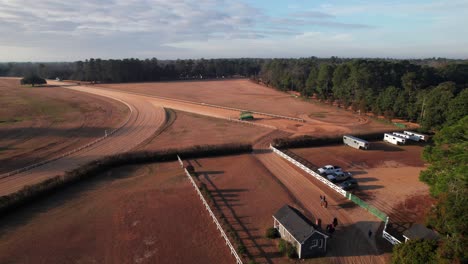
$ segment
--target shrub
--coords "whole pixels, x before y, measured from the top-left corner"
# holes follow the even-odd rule
[[[277,229],[273,227],[271,227],[266,230],[266,237],[272,239],[278,238],[280,237],[279,233]]]
[[[241,242],[241,244],[240,242],[237,248],[238,253],[239,251],[239,254],[242,254],[243,255],[247,253],[247,249],[245,245]]]
[[[283,256],[287,256],[289,258],[297,258],[297,254],[296,249],[292,244],[282,239],[281,239],[278,246],[279,250],[279,251]]]

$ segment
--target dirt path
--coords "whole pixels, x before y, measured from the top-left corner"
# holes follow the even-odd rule
[[[123,127],[114,134],[92,146],[74,154],[25,172],[0,179],[0,196],[5,195],[17,191],[26,185],[34,184],[68,171],[88,162],[105,156],[128,151],[134,148],[147,138],[152,136],[165,122],[165,110],[161,107],[156,107],[146,98],[139,96],[131,95],[124,93],[101,90],[90,87],[80,86],[68,86],[67,88],[79,91],[107,97],[123,101],[132,109],[128,120]]]

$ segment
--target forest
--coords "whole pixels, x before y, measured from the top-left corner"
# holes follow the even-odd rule
[[[74,62],[40,63],[0,63],[0,76],[22,76],[36,74],[44,78],[56,78],[105,83],[214,79],[238,77],[248,77],[257,82],[284,91],[296,91],[306,98],[314,97],[321,101],[363,113],[371,112],[377,115],[382,115],[389,119],[400,118],[420,123],[422,131],[426,132],[440,129],[445,124],[453,124],[468,113],[468,90],[468,61],[443,59],[407,60],[385,59],[345,59],[336,57],[326,58],[311,57],[295,59],[261,59],[245,58],[235,59],[159,60],[155,58],[143,60],[135,59],[112,60],[92,59]]]

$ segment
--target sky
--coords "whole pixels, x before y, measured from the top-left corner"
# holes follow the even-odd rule
[[[328,1],[306,0],[192,0],[83,0],[75,1],[53,0],[0,0],[0,61],[73,61],[94,58],[110,59],[129,58],[187,59],[192,58],[228,58],[251,57],[255,58],[288,57],[348,57],[417,58],[442,57],[468,59],[468,0],[422,1],[364,1],[344,0]]]

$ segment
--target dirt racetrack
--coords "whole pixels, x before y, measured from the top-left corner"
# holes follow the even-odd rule
[[[346,133],[354,133],[391,130],[393,127],[387,124],[374,121],[366,116],[357,115],[336,107],[317,103],[313,101],[306,102],[279,91],[259,85],[245,79],[238,80],[207,81],[177,82],[140,83],[122,84],[100,84],[96,86],[105,88],[171,98],[238,108],[301,118],[307,123],[294,122],[286,120],[261,116],[259,122],[271,125],[295,134],[311,134],[324,136]],[[192,112],[193,110],[184,109],[168,106],[166,107]],[[239,113],[234,111],[230,114],[237,118]],[[217,112],[212,109],[207,112]]]
[[[0,159],[3,163],[0,167],[0,174],[29,165],[82,146],[104,135],[105,130],[110,130],[118,126],[128,114],[128,110],[126,106],[114,100],[103,97],[78,92],[57,87],[28,87],[20,86],[18,78],[0,78],[0,102],[1,106],[0,111]]]
[[[168,127],[159,135],[146,144],[141,146],[141,149],[148,150],[157,150],[171,148],[183,148],[198,145],[211,145],[233,143],[252,143],[272,130],[270,129],[244,124],[232,122],[229,121],[182,111],[173,111],[169,110],[171,117],[169,117],[170,123]]]
[[[67,86],[70,89],[116,99],[126,103],[132,110],[128,118],[117,132],[103,140],[81,151],[28,171],[10,176],[3,176],[0,179],[0,196],[4,195],[17,191],[26,185],[37,183],[54,176],[63,174],[63,173],[90,161],[105,156],[128,151],[136,147],[142,142],[153,135],[164,124],[166,115],[163,107],[156,107],[145,98],[140,97],[123,93],[101,90],[89,87]]]
[[[234,259],[188,180],[177,163],[161,163],[146,166],[118,168],[98,176],[94,180],[83,182],[68,188],[50,197],[23,209],[13,215],[3,216],[0,225],[0,263],[167,263],[232,263]]]

